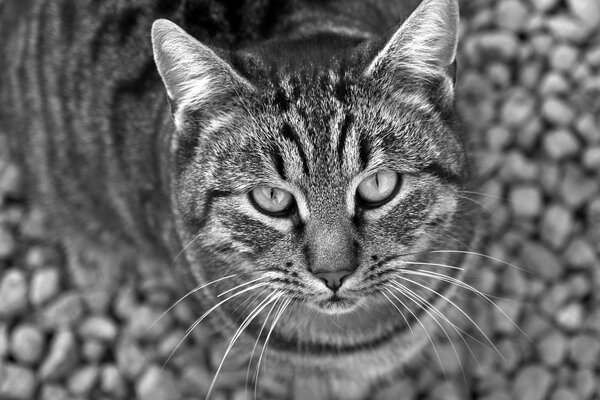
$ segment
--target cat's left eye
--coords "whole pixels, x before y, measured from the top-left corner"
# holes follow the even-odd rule
[[[372,174],[364,179],[358,186],[356,194],[357,203],[361,206],[368,208],[373,208],[378,207],[386,203],[392,199],[398,191],[400,184],[400,178],[397,172],[389,170],[383,170]]]
[[[251,201],[255,208],[267,215],[281,217],[289,214],[295,203],[293,195],[289,192],[280,188],[265,186],[259,186],[251,191],[249,195]]]

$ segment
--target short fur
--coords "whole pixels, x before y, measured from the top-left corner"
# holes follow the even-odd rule
[[[0,119],[9,132],[13,155],[27,164],[34,198],[48,208],[61,234],[83,246],[93,245],[105,251],[127,248],[158,260],[172,260],[177,254],[182,287],[192,288],[232,273],[237,276],[194,294],[204,308],[216,304],[218,293],[261,277],[267,284],[229,301],[217,310],[214,322],[231,334],[253,308],[238,307],[243,303],[258,307],[268,294],[279,295],[248,326],[242,339],[254,343],[264,324],[270,325],[284,303],[288,304],[269,338],[270,364],[297,375],[318,375],[337,396],[358,396],[379,377],[404,365],[428,342],[426,332],[437,330],[433,316],[416,301],[392,301],[385,285],[398,278],[399,270],[429,270],[460,279],[461,272],[428,268],[425,263],[463,265],[459,253],[431,254],[436,248],[465,250],[474,238],[474,219],[459,192],[468,183],[468,164],[463,137],[454,112],[453,73],[458,27],[458,3],[454,0],[425,0],[398,30],[394,28],[414,8],[414,4],[383,1],[238,1],[234,2],[184,1],[14,1],[2,2],[0,15],[20,15],[1,24],[0,31],[5,42],[0,50],[2,107]],[[382,168],[401,172],[402,186],[392,201],[376,209],[366,210],[355,205],[355,191],[362,179]],[[247,194],[259,185],[285,188],[295,196],[298,211],[288,218],[273,218],[256,210]],[[353,269],[339,293],[358,305],[348,310],[329,305],[330,291],[313,273],[315,268]],[[439,279],[419,279],[405,286],[443,310],[443,299],[433,295],[433,290],[452,297],[451,285]],[[185,29],[163,19],[179,22]]]

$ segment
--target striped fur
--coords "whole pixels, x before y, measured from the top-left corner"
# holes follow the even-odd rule
[[[5,42],[0,50],[2,125],[9,128],[12,153],[27,165],[33,194],[51,213],[61,236],[83,238],[101,248],[134,248],[160,260],[171,259],[185,248],[185,257],[179,258],[183,286],[195,286],[234,272],[238,276],[196,296],[204,307],[216,303],[216,293],[263,276],[269,289],[294,302],[281,316],[269,342],[271,365],[298,376],[316,374],[341,396],[356,396],[378,377],[407,363],[425,344],[424,329],[435,330],[435,322],[413,303],[405,322],[381,295],[383,285],[397,273],[402,261],[460,264],[463,257],[420,255],[399,258],[403,254],[424,252],[438,248],[464,248],[474,237],[473,216],[458,193],[468,179],[468,160],[454,110],[450,70],[456,47],[455,41],[438,41],[434,27],[441,23],[447,33],[456,33],[457,6],[455,0],[427,0],[400,30],[393,29],[416,5],[383,1],[238,1],[234,2],[184,1],[100,1],[72,0],[27,2],[11,0],[0,3],[0,15],[18,15],[0,26]],[[323,283],[310,273],[311,261],[337,240],[347,243],[347,259],[356,264],[356,271],[345,281],[342,292],[361,306],[343,312],[319,308],[329,295]],[[359,181],[381,168],[402,172],[402,187],[392,201],[374,210],[358,209],[354,198]],[[280,187],[294,194],[298,211],[289,218],[272,218],[255,210],[247,193],[259,184]],[[253,307],[239,307],[243,301],[256,306],[261,298],[240,297],[219,308],[213,322],[231,332]],[[174,21],[184,29],[155,26],[154,53],[167,93],[154,64],[150,29],[158,17]],[[254,341],[267,317],[263,312],[248,327],[244,340]],[[451,296],[452,290],[443,282],[428,279],[427,286]],[[423,287],[407,285],[427,299],[434,299]],[[415,44],[414,37],[430,36]]]

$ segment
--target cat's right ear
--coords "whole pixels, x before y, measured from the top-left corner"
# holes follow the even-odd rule
[[[236,94],[252,89],[252,85],[245,79],[235,72],[232,67],[211,49],[188,34],[176,24],[164,19],[158,19],[152,26],[152,40],[154,59],[161,77],[164,83],[173,111],[173,119],[178,130],[183,128],[184,120],[186,113],[209,107],[213,112],[217,106]]]

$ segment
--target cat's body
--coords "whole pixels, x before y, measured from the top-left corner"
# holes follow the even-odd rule
[[[405,363],[429,340],[424,331],[435,330],[437,323],[415,305],[403,319],[385,298],[343,312],[317,312],[289,287],[310,288],[312,268],[330,237],[341,258],[351,251],[354,276],[347,285],[370,296],[384,290],[366,284],[385,275],[386,263],[402,253],[417,253],[438,248],[462,248],[472,240],[473,223],[464,213],[465,203],[454,195],[466,176],[466,159],[452,109],[450,64],[438,68],[406,56],[391,76],[386,72],[394,62],[394,37],[382,51],[392,29],[408,15],[417,2],[359,1],[242,1],[208,7],[209,2],[89,1],[2,2],[3,19],[17,11],[18,17],[0,26],[5,43],[0,51],[3,130],[8,131],[13,153],[27,165],[33,197],[47,208],[61,235],[80,246],[115,252],[132,250],[168,264],[185,246],[186,253],[179,260],[190,287],[224,276],[224,271],[238,273],[236,280],[224,281],[220,291],[252,280],[260,270],[273,281],[271,302],[254,304],[264,310],[248,328],[252,340],[264,323],[271,322],[285,303],[295,314],[283,312],[269,344],[269,356],[299,374],[321,376],[338,395],[356,395],[377,377]],[[371,211],[347,217],[346,187],[376,163],[406,172],[407,193],[398,195],[386,225],[376,225],[382,216]],[[172,104],[168,103],[152,54],[150,27],[158,17],[178,21],[201,42],[234,51],[207,52],[205,46],[196,48],[203,56],[189,65],[204,67],[198,74],[212,74],[204,91],[211,94],[209,108],[171,84],[169,75],[185,57],[185,35],[166,23],[155,27],[154,52]],[[261,166],[274,173],[296,197],[299,213],[289,222],[253,215],[244,200],[251,187],[246,172],[263,185],[275,182]],[[411,261],[461,265],[461,254],[413,257]],[[229,328],[236,329],[235,300],[216,319]],[[408,72],[412,60],[427,76],[423,84]],[[452,295],[448,285],[433,280],[430,288]],[[207,304],[215,304],[215,292],[197,294]],[[379,90],[363,82],[362,75],[377,77]],[[430,0],[432,10],[455,2]],[[413,285],[414,291],[431,300],[427,289]],[[354,238],[338,241],[338,228]],[[374,134],[381,128],[390,132],[380,137]],[[186,71],[187,79],[201,79]],[[182,36],[170,43],[169,35]],[[236,211],[229,221],[228,208]]]

